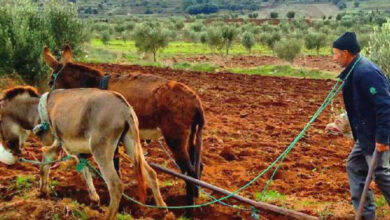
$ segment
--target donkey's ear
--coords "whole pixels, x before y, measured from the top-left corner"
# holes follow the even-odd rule
[[[54,57],[47,46],[44,46],[43,53],[43,57],[47,65],[51,67],[53,69],[57,69],[60,64]]]
[[[63,60],[64,63],[68,63],[73,61],[73,56],[72,51],[70,45],[65,45],[64,47],[62,56]]]

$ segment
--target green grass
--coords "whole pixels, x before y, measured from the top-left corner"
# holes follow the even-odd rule
[[[86,220],[89,218],[87,213],[86,212],[84,208],[84,205],[80,205],[77,200],[73,200],[71,203],[70,208],[71,206],[71,212],[73,216],[79,219]]]
[[[257,192],[255,195],[255,199],[258,201],[283,201],[287,199],[286,195],[281,194],[278,192],[274,190],[269,190],[268,192],[267,190],[263,197],[262,194],[262,192]]]
[[[336,77],[337,76],[333,73],[327,72],[300,68],[296,68],[289,65],[282,65],[278,66],[270,65],[266,65],[262,66],[259,66],[255,68],[249,68],[245,69],[241,68],[235,68],[228,70],[230,72],[242,74],[255,75],[276,76],[281,77],[286,77],[284,76],[291,77],[304,78],[304,77],[308,78],[321,79],[331,79]]]
[[[375,202],[377,209],[377,213],[378,217],[383,217],[387,216],[390,212],[388,209],[386,200],[385,199],[383,195],[380,196],[376,198],[375,197]]]
[[[294,67],[289,65],[282,65],[278,66],[270,65],[265,65],[252,68],[237,68],[227,69],[225,70],[234,73],[253,75],[263,75],[267,76],[290,77],[324,79],[331,79],[337,76],[333,73],[322,71],[299,68]],[[141,60],[138,59],[139,55],[137,55],[130,53],[115,51],[108,49],[93,48],[89,50],[87,57],[78,59],[83,62],[102,63],[129,63],[144,66],[164,67],[167,66],[159,62],[156,62]],[[196,71],[207,72],[216,72],[219,67],[214,64],[206,63],[201,63],[181,62],[179,63],[172,64],[171,68],[176,69]]]
[[[117,220],[133,220],[134,218],[129,214],[117,214]]]
[[[168,46],[160,51],[160,56],[166,57],[170,57],[180,55],[185,55],[187,56],[213,54],[218,52],[211,50],[208,46],[201,43],[188,42],[178,41],[170,42]],[[134,41],[127,41],[125,42],[121,40],[110,40],[106,46],[101,40],[95,38],[90,41],[91,46],[96,48],[119,52],[124,52],[124,51],[137,53]],[[242,45],[238,44],[234,44],[234,46],[230,49],[229,54],[232,55],[237,55],[248,54],[248,52]],[[272,54],[272,51],[262,45],[256,44],[253,48],[251,52],[253,54]]]
[[[16,180],[16,188],[19,189],[27,189],[31,187],[31,185],[35,178],[32,176],[18,176]]]
[[[134,41],[110,40],[106,45],[99,39],[91,39],[88,50],[91,53],[84,59],[93,62],[97,60],[104,60],[104,62],[111,62],[117,60],[123,59],[129,62],[136,62],[140,60],[140,54],[135,46]],[[160,50],[157,54],[158,58],[168,58],[180,56],[194,56],[205,55],[218,54],[218,51],[213,51],[206,45],[200,43],[177,41],[172,41],[167,47]],[[257,44],[252,48],[251,52],[248,52],[240,43],[235,43],[229,51],[229,55],[271,55],[273,54],[271,50],[263,45]],[[320,48],[320,55],[331,55],[331,49],[329,48]],[[306,55],[317,55],[316,50],[311,50],[303,49],[302,53]]]
[[[141,57],[141,53],[137,52],[133,41],[111,40],[106,46],[98,39],[92,39],[90,43],[86,48],[88,52],[86,56],[77,58],[82,62],[101,63],[128,63],[136,65],[146,66],[165,67],[166,65],[159,62],[159,60],[166,58],[185,56],[191,56],[208,55],[214,53],[207,46],[200,43],[180,42],[171,42],[168,47],[159,52],[158,55],[158,62],[153,62],[151,56],[144,61]],[[254,75],[261,75],[282,77],[286,76],[290,77],[326,79],[337,77],[332,73],[322,71],[298,68],[287,65],[276,66],[268,65],[251,68],[238,68],[226,69],[226,71],[243,74]],[[216,72],[219,68],[216,64],[208,63],[201,63],[182,62],[178,63],[175,63],[170,66],[174,69],[190,70],[194,71],[211,72]],[[257,54],[269,55],[273,53],[265,47],[257,44],[253,50],[252,49],[251,55]],[[241,45],[236,44],[232,49],[230,55],[250,55]],[[330,54],[330,50],[323,48],[320,54]],[[315,54],[315,51],[304,51],[305,54]]]
[[[181,63],[176,63],[172,65],[172,68],[175,69],[191,70],[195,71],[208,72],[216,72],[214,71],[218,68],[216,66],[208,63],[196,63],[185,62]]]
[[[164,187],[171,186],[175,185],[174,184],[172,180],[168,180],[166,181],[161,185]]]

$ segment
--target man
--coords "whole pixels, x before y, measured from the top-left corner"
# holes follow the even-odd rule
[[[389,149],[390,139],[390,86],[383,72],[373,63],[368,59],[360,55],[360,46],[354,32],[346,32],[333,43],[333,60],[346,69],[338,76],[345,81],[343,92],[343,97],[345,106],[355,142],[355,144],[347,160],[347,169],[350,185],[350,192],[355,210],[357,210],[367,174],[370,162],[375,148],[379,153],[379,157],[378,164],[374,172],[374,179],[377,185],[383,194],[389,205],[390,203],[390,175],[389,166],[390,153]],[[375,219],[375,204],[373,198],[373,193],[370,191],[367,198],[363,213],[363,219]]]

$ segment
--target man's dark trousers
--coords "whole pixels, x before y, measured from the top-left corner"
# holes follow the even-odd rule
[[[366,177],[368,172],[368,166],[372,160],[372,156],[365,153],[362,148],[363,148],[357,140],[348,158],[347,163],[347,171],[349,178],[350,186],[350,190],[352,198],[352,202],[356,210],[358,209],[359,203],[364,186]],[[390,150],[379,154],[380,157],[377,164],[377,167],[374,172],[374,180],[379,188],[382,192],[388,204],[390,205],[390,163],[389,165],[390,157]],[[367,197],[366,202],[364,209],[363,214],[364,219],[375,219],[375,205],[372,191],[370,190]]]

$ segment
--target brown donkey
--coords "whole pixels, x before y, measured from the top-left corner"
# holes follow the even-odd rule
[[[40,136],[44,145],[52,145],[43,149],[43,161],[52,160],[61,147],[67,153],[76,157],[81,154],[92,154],[108,187],[110,198],[109,211],[106,219],[116,219],[116,215],[124,188],[122,183],[114,167],[113,159],[120,141],[124,144],[127,153],[133,161],[138,182],[138,191],[140,199],[144,202],[146,195],[146,187],[145,180],[152,189],[157,205],[166,206],[161,196],[155,172],[146,162],[143,154],[139,136],[138,121],[134,111],[125,99],[119,93],[93,89],[72,89],[68,90],[55,90],[49,93],[46,100],[40,102],[46,105],[47,119],[50,125],[50,131],[41,132]],[[40,98],[35,89],[31,87],[18,87],[6,91],[1,101],[1,116],[0,133],[4,145],[14,153],[19,153],[21,145],[26,132],[38,124],[40,117],[37,109]],[[92,201],[99,202],[99,198],[92,181],[88,168],[84,167],[81,172],[83,178],[87,184],[90,197]],[[44,196],[50,191],[47,184],[50,165],[41,165],[41,192]]]
[[[197,94],[184,84],[159,77],[154,75],[148,74],[116,75],[104,76],[102,72],[96,69],[72,61],[72,52],[69,46],[65,46],[63,53],[63,63],[58,62],[45,46],[43,54],[46,63],[52,68],[53,72],[50,82],[50,86],[57,88],[102,88],[118,92],[123,95],[126,99],[133,107],[139,119],[141,139],[148,139],[152,138],[151,131],[160,131],[173,154],[177,164],[180,166],[182,172],[190,176],[200,179],[201,173],[201,156],[202,132],[204,125],[204,115],[201,101]],[[187,204],[194,204],[193,196],[198,197],[198,189],[192,184],[187,181]]]

